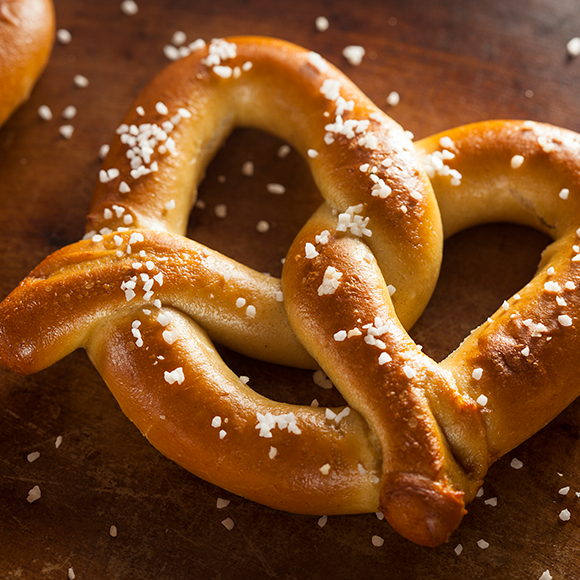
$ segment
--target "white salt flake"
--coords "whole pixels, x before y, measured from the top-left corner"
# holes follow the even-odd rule
[[[36,451],[35,452],[31,452],[31,453],[27,455],[27,461],[31,463],[37,460],[40,456],[40,452]]]
[[[477,541],[477,545],[482,549],[486,549],[489,547],[489,543],[486,541],[482,539],[481,539]]]
[[[41,496],[41,491],[38,485],[35,485],[28,493],[27,500],[30,504],[38,500]]]
[[[510,159],[510,164],[513,169],[517,169],[521,167],[523,165],[524,161],[524,157],[521,155],[515,155]]]
[[[343,273],[339,271],[335,268],[331,266],[328,266],[324,274],[322,282],[317,291],[319,296],[334,294],[340,283]]]
[[[229,531],[231,531],[234,527],[234,521],[230,518],[226,518],[221,522],[224,527]]]
[[[522,468],[523,466],[523,462],[516,458],[513,458],[510,463],[510,466],[514,469],[518,470]]]
[[[218,498],[216,502],[216,505],[217,509],[222,509],[226,507],[230,504],[230,500],[226,499]]]
[[[164,376],[165,381],[169,384],[173,384],[176,382],[181,385],[185,379],[182,367],[178,367],[171,372],[165,371]]]
[[[373,535],[371,540],[374,547],[380,547],[384,545],[384,539],[381,537],[377,535]]]
[[[117,537],[118,533],[118,530],[116,526],[115,525],[111,525],[109,531],[111,537]]]
[[[474,379],[479,381],[482,377],[483,373],[483,369],[481,368],[477,368],[473,370],[472,375],[472,376]]]
[[[365,55],[365,50],[362,46],[356,45],[349,45],[343,49],[342,54],[345,59],[353,66],[357,66],[360,65]]]
[[[398,105],[400,101],[400,97],[399,93],[395,91],[391,91],[388,96],[387,95],[386,101],[389,106],[393,107]]]
[[[566,45],[566,49],[569,56],[573,58],[580,56],[580,37],[574,37],[570,39]]]
[[[322,16],[320,16],[315,19],[315,26],[317,31],[322,32],[328,30],[330,23],[329,25],[329,21],[326,17]]]
[[[483,407],[487,404],[488,400],[488,398],[484,395],[483,394],[479,396],[476,401],[479,406]]]
[[[561,521],[565,522],[570,520],[571,516],[570,512],[568,509],[564,509],[559,513],[559,517]]]

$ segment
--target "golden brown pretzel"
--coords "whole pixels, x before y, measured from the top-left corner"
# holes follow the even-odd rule
[[[165,69],[139,97],[121,126],[101,172],[88,221],[88,239],[58,251],[41,264],[1,306],[0,361],[18,372],[35,372],[83,345],[126,413],[159,450],[193,472],[221,486],[267,505],[298,512],[328,514],[377,510],[381,453],[367,424],[356,411],[287,405],[268,400],[251,391],[223,363],[205,335],[249,355],[281,363],[316,368],[316,364],[295,338],[286,317],[279,280],[255,272],[182,236],[205,166],[231,129],[239,124],[268,130],[287,140],[306,156],[326,201],[310,223],[321,226],[334,211],[327,235],[352,240],[364,270],[376,257],[396,290],[394,297],[401,318],[410,326],[422,311],[436,282],[441,255],[442,237],[439,215],[431,187],[410,141],[400,126],[379,110],[344,75],[315,54],[284,42],[266,39],[242,38],[214,42],[206,49]],[[389,183],[359,168],[378,165]],[[50,309],[30,296],[51,295]]]
[[[406,537],[427,546],[444,542],[459,522],[491,461],[534,433],[576,396],[565,351],[579,340],[573,325],[578,308],[574,292],[577,197],[576,134],[540,125],[503,121],[460,128],[415,144],[426,163],[441,204],[445,234],[488,220],[509,219],[540,227],[557,239],[533,282],[439,366],[422,353],[406,333],[399,319],[410,325],[424,307],[438,269],[441,240],[438,217],[429,186],[401,129],[377,110],[340,73],[310,53],[278,41],[242,38],[231,41],[236,47],[215,45],[211,54],[221,56],[218,64],[204,52],[169,67],[137,100],[107,158],[89,217],[90,238],[49,256],[0,306],[0,362],[19,372],[38,371],[79,346],[84,346],[124,410],[158,449],[198,475],[245,496],[279,508],[305,513],[339,513],[383,510],[391,524]],[[284,304],[278,302],[279,284],[181,236],[204,167],[220,142],[236,122],[267,129],[290,141],[307,157],[326,200],[298,236],[288,254],[283,275]],[[253,393],[222,364],[198,322],[215,339],[267,360],[310,367],[315,358],[349,402],[348,408],[325,410],[276,404]],[[135,121],[157,122],[183,108],[165,153],[157,151],[142,165],[124,159]],[[353,139],[334,114],[353,100],[343,119],[369,120],[369,126]],[[546,195],[544,185],[568,190],[568,198],[559,190]],[[386,281],[395,286],[395,313]],[[412,294],[417,283],[429,285],[421,295]],[[421,283],[409,275],[420,265]],[[42,303],[47,294],[54,300],[50,309]],[[323,96],[319,91],[327,78],[342,84],[327,83]],[[184,78],[177,91],[170,81]],[[366,224],[355,215],[371,217]],[[522,408],[522,389],[528,397]]]
[[[54,9],[51,0],[0,0],[0,87],[0,124],[1,126],[14,110],[28,98],[34,84],[48,61],[54,37]]]

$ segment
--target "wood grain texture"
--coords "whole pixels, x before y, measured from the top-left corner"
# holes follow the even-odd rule
[[[554,579],[580,578],[580,443],[580,401],[575,402],[543,430],[494,465],[486,479],[483,496],[469,505],[469,513],[449,543],[436,549],[420,548],[401,538],[373,515],[331,517],[322,529],[317,518],[281,513],[231,495],[194,477],[156,453],[124,415],[83,352],[77,352],[45,371],[25,378],[0,370],[0,579],[62,579],[72,566],[77,579],[100,580],[273,578],[278,579],[368,578],[454,580],[458,578],[536,580],[549,569]],[[126,17],[116,1],[55,0],[58,27],[72,32],[72,43],[55,45],[48,67],[30,97],[0,131],[0,300],[49,253],[80,238],[100,164],[97,149],[108,140],[137,93],[168,62],[162,51],[176,30],[184,30],[189,41],[241,34],[274,35],[317,51],[347,73],[370,98],[419,138],[465,123],[494,118],[533,119],[580,131],[580,60],[567,57],[566,42],[580,32],[580,12],[574,0],[539,0],[535,2],[436,0],[369,0],[362,5],[348,1],[296,0],[292,2],[204,0],[138,0],[139,13]],[[276,153],[281,141],[254,131],[236,130],[210,167],[199,194],[207,208],[191,213],[189,236],[253,267],[279,276],[282,259],[296,232],[320,202],[319,194],[296,151],[281,160]],[[411,333],[429,354],[440,360],[533,274],[546,238],[525,228],[494,224],[456,235],[446,243],[442,275],[430,305]],[[340,405],[340,394],[314,385],[311,372],[260,364],[223,349],[224,357],[237,374],[249,376],[251,387],[277,400],[308,404],[315,398],[323,405]],[[340,54],[350,44],[365,46],[366,54],[361,65],[353,68]],[[43,122],[36,112],[42,103],[51,107],[55,119]],[[265,184],[275,182],[287,187],[283,196],[268,195]],[[317,32],[313,21],[322,14],[331,21],[327,32]],[[76,105],[78,114],[71,122],[60,117],[66,105]],[[26,501],[28,491],[38,484],[43,496],[33,504]],[[401,95],[401,104],[389,108],[385,99],[392,89]],[[242,176],[241,165],[249,159],[255,163],[254,177]],[[79,90],[72,81],[77,73],[89,78],[89,87]],[[266,234],[256,233],[255,224],[264,218],[272,226]],[[68,141],[58,133],[64,123],[76,128]],[[229,217],[217,219],[213,208],[224,202]],[[557,515],[565,508],[571,512],[571,520],[564,524]],[[226,508],[216,509],[217,498],[232,500]],[[228,517],[236,524],[230,532],[220,523]],[[371,544],[374,534],[385,539],[382,548]],[[509,466],[514,457],[524,462],[518,471]],[[27,462],[28,453],[40,451],[37,461]],[[490,544],[486,550],[477,545],[481,538]],[[116,538],[109,535],[112,524],[119,530]],[[496,496],[497,507],[484,502]],[[567,496],[557,492],[570,485]]]

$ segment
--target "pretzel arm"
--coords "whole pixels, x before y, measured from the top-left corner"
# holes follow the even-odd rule
[[[366,422],[353,412],[338,423],[325,417],[325,409],[279,403],[258,395],[242,382],[221,360],[203,329],[187,316],[173,309],[162,309],[161,313],[172,320],[165,328],[158,322],[157,315],[146,314],[141,309],[102,320],[87,344],[87,352],[126,414],[158,450],[193,473],[226,489],[272,507],[298,513],[325,514],[369,512],[378,510],[378,452],[369,442]],[[269,429],[259,429],[259,414],[278,418],[293,415],[296,429],[277,425]],[[183,380],[169,384],[163,375],[182,369]],[[132,330],[137,319],[144,346],[136,347]],[[169,345],[161,335],[166,329],[176,334],[175,342]]]
[[[120,310],[135,309],[135,304],[156,309],[157,302],[173,306],[197,320],[215,340],[255,358],[305,368],[318,368],[296,340],[289,326],[281,298],[279,280],[256,272],[187,238],[166,233],[143,230],[106,235],[101,241],[85,240],[64,248],[46,259],[0,304],[0,362],[15,371],[28,374],[45,368],[86,343],[96,323]],[[50,308],[46,307],[46,299],[50,300]]]
[[[417,142],[415,147],[429,155],[444,149],[441,140],[455,156],[446,163],[461,174],[461,184],[452,185],[448,176],[435,175],[432,180],[441,209],[446,237],[469,226],[492,221],[511,221],[531,226],[550,235],[555,241],[544,251],[538,271],[532,281],[506,302],[487,322],[470,334],[463,345],[440,364],[454,375],[460,392],[475,399],[482,395],[487,399],[483,415],[487,431],[489,448],[494,456],[502,456],[535,433],[550,421],[580,394],[575,355],[580,346],[580,264],[578,256],[580,240],[578,229],[580,225],[580,137],[576,133],[539,123],[511,121],[492,121],[460,127]],[[475,368],[482,368],[482,377],[476,381],[471,375]],[[522,164],[511,165],[516,155],[521,156]]]

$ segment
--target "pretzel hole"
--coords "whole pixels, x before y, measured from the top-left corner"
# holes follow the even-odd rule
[[[456,349],[471,330],[480,325],[508,299],[526,285],[534,276],[540,260],[541,253],[552,240],[544,234],[526,226],[494,223],[475,227],[455,234],[445,242],[441,272],[436,288],[427,308],[410,333],[416,342],[424,346],[424,352],[439,362]]]
[[[282,158],[278,153],[281,147],[287,147],[285,142],[267,133],[252,129],[235,129],[207,168],[206,175],[199,188],[197,205],[190,214],[187,236],[258,271],[280,277],[284,258],[293,239],[317,207],[323,202],[306,162],[293,148]],[[270,193],[267,188],[271,184],[282,185],[285,190],[283,194]],[[253,166],[253,175],[243,174],[248,160]],[[270,228],[266,231],[258,231],[259,222],[265,222]],[[220,206],[225,209],[225,217],[218,217],[219,211]]]

